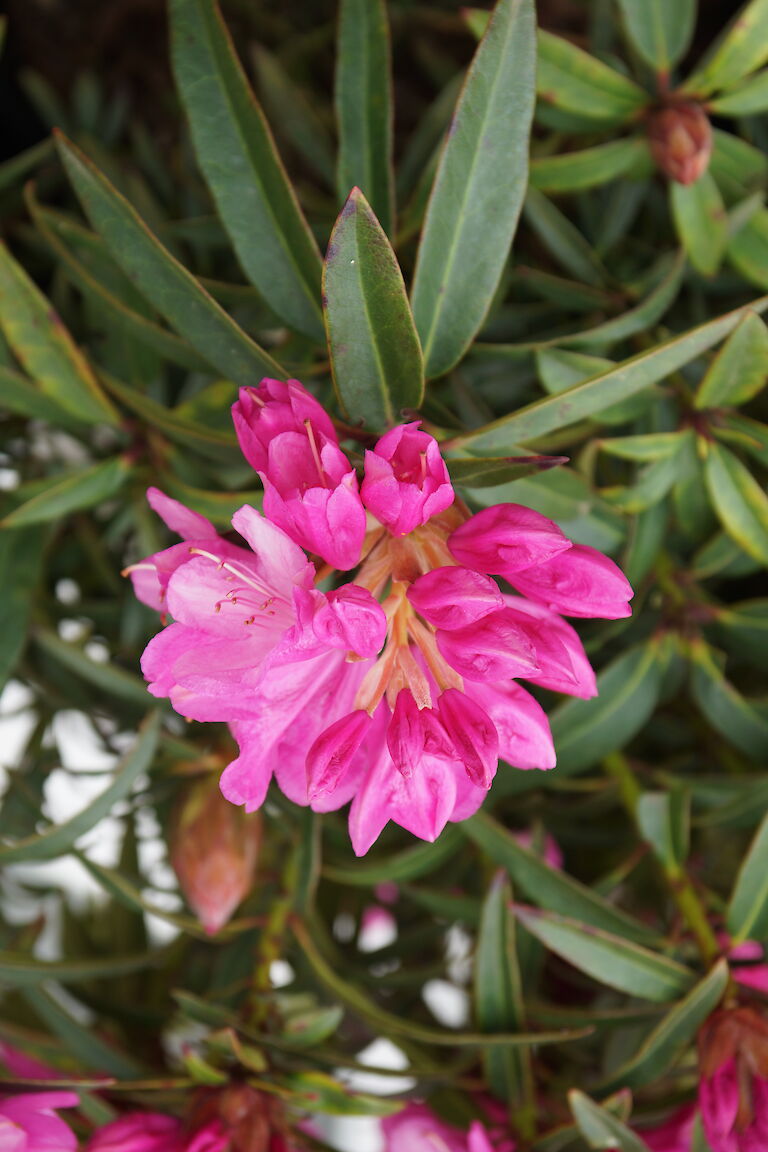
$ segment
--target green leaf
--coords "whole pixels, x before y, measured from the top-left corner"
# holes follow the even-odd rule
[[[144,711],[149,704],[147,685],[139,676],[114,664],[91,660],[80,647],[59,638],[54,632],[39,628],[34,635],[35,645],[69,671],[102,692],[124,701],[140,707]]]
[[[210,519],[216,526],[230,529],[233,513],[245,504],[260,509],[263,501],[263,491],[257,489],[234,492],[225,492],[202,490],[183,483],[176,475],[168,472],[161,472],[159,485],[163,491],[184,503],[186,506]]]
[[[486,316],[509,253],[525,191],[527,179],[529,134],[534,102],[535,26],[532,0],[499,0],[486,32],[472,62],[440,160],[428,208],[417,259],[412,298],[415,320],[424,351],[427,377],[445,374],[463,355]]]
[[[759,762],[763,762],[768,755],[768,719],[755,708],[723,675],[714,658],[712,650],[702,641],[695,641],[690,648],[692,660],[692,685],[693,695],[705,719],[728,741]]]
[[[47,1028],[63,1042],[69,1056],[73,1057],[89,1069],[122,1079],[139,1078],[143,1070],[141,1065],[101,1039],[92,1027],[83,1025],[43,987],[35,987],[34,992],[25,992],[24,995],[36,1015]]]
[[[15,862],[49,860],[65,854],[71,849],[79,837],[86,833],[108,814],[117,803],[129,796],[137,779],[150,768],[157,747],[160,725],[159,713],[153,712],[146,719],[140,728],[136,742],[117,767],[113,782],[81,811],[62,824],[50,826],[41,833],[13,843],[0,845],[0,866]]]
[[[344,203],[355,186],[362,191],[386,234],[393,235],[394,213],[394,180],[392,163],[393,125],[390,35],[385,0],[341,0],[339,14],[335,94],[339,147],[336,184],[339,200]]]
[[[314,1047],[335,1034],[343,1017],[343,1009],[338,1006],[326,1006],[293,1013],[286,1018],[284,1035],[287,1040],[297,1047]]]
[[[376,432],[398,423],[402,409],[419,409],[423,398],[424,384],[422,356],[399,265],[383,230],[359,189],[353,189],[331,235],[323,275],[324,310],[334,383],[342,406],[352,422],[363,422]]]
[[[578,1128],[590,1148],[595,1149],[613,1149],[619,1152],[649,1152],[647,1144],[623,1123],[608,1111],[578,1089],[571,1089],[568,1094],[568,1100]]]
[[[575,348],[580,347],[592,348],[596,345],[608,345],[645,331],[663,317],[676,297],[682,284],[685,268],[684,256],[680,253],[662,257],[654,268],[654,284],[644,299],[618,316],[601,324],[566,337],[560,337],[553,342]]]
[[[768,210],[765,209],[754,213],[751,217],[729,240],[727,250],[728,260],[747,280],[764,290],[768,287]]]
[[[285,1078],[285,1085],[291,1094],[290,1100],[295,1107],[324,1114],[346,1116],[389,1116],[401,1110],[402,1102],[379,1095],[366,1094],[354,1091],[343,1083],[327,1074],[317,1071],[303,1071],[288,1074]]]
[[[59,519],[74,511],[91,507],[115,495],[130,474],[130,463],[123,457],[115,457],[86,468],[47,478],[43,486],[35,484],[35,494],[21,503],[0,521],[0,528],[15,528]],[[24,488],[18,490],[17,495],[23,495]]]
[[[173,409],[169,409],[103,372],[101,377],[110,393],[148,424],[159,429],[172,440],[215,458],[231,457],[237,442],[234,431],[224,431],[198,423],[193,423],[177,415]]]
[[[676,181],[669,181],[669,191],[672,213],[678,234],[693,266],[704,275],[711,276],[717,271],[728,241],[728,217],[720,192],[711,173],[705,172],[692,184],[684,185]]]
[[[747,402],[761,391],[768,376],[768,329],[763,321],[754,313],[748,312],[721,349],[708,369],[697,390],[694,405],[698,410],[723,406],[736,406]]]
[[[730,88],[744,77],[762,66],[768,59],[768,0],[749,0],[737,14],[715,43],[703,62],[683,84],[681,91],[703,95],[716,91]]]
[[[681,468],[679,452],[672,455],[661,456],[641,470],[633,483],[625,487],[620,486],[600,489],[601,495],[614,506],[630,513],[640,512],[652,507],[659,503],[680,478]]]
[[[104,395],[86,358],[77,347],[55,311],[23,269],[11,256],[6,247],[0,242],[0,325],[11,348],[29,374],[55,403],[76,418],[84,422],[117,424],[117,412]]]
[[[363,887],[369,887],[387,881],[398,883],[407,882],[428,874],[443,866],[464,844],[464,839],[457,826],[448,825],[435,843],[424,843],[378,861],[355,861],[348,867],[325,865],[322,870],[323,877],[335,883]]]
[[[513,882],[526,896],[548,911],[576,917],[587,924],[610,931],[639,942],[650,943],[656,938],[656,934],[634,918],[614,907],[596,893],[563,871],[553,868],[534,852],[520,844],[513,834],[483,811],[461,823],[460,827],[481,850],[508,872]]]
[[[268,115],[275,126],[321,179],[331,188],[335,187],[333,146],[323,120],[313,105],[287,73],[278,59],[260,44],[255,46],[253,57],[263,102]]]
[[[540,30],[538,34],[537,92],[541,100],[572,113],[602,122],[618,125],[628,120],[648,103],[648,94],[632,81],[562,37]]]
[[[756,599],[719,608],[715,621],[718,633],[733,651],[768,670],[768,599]]]
[[[446,454],[446,461],[451,478],[455,485],[476,488],[488,487],[506,483],[543,472],[559,465],[567,463],[569,458],[564,456],[477,457],[471,458],[456,458]]]
[[[763,819],[742,864],[729,903],[727,913],[727,928],[736,944],[747,940],[764,940],[768,931],[768,814]]]
[[[646,141],[639,137],[628,137],[585,149],[559,155],[535,158],[531,160],[530,173],[531,186],[541,191],[552,194],[576,192],[598,187],[620,177],[635,178],[648,174],[652,169],[652,162]]]
[[[697,5],[696,0],[678,0],[672,5],[663,0],[617,0],[626,31],[630,41],[643,60],[663,76],[668,76],[674,66],[682,57],[689,47],[694,29]]]
[[[30,418],[42,420],[47,423],[74,430],[79,429],[79,423],[72,413],[61,407],[34,382],[22,374],[4,366],[0,366],[0,394],[2,398],[2,407],[8,412]]]
[[[709,442],[705,465],[705,477],[712,505],[725,531],[745,552],[768,567],[768,497],[764,490],[741,461],[727,449],[714,442]]]
[[[669,457],[677,453],[680,449],[684,434],[680,432],[665,432],[603,439],[597,442],[600,450],[607,454],[625,459],[646,462]]]
[[[0,533],[0,586],[2,593],[0,600],[0,692],[13,672],[26,640],[31,597],[35,592],[45,544],[45,535],[38,530],[30,529],[8,533]]]
[[[542,242],[563,268],[580,281],[598,287],[603,285],[607,278],[607,273],[592,246],[568,218],[536,188],[530,186],[527,191],[523,210],[526,221],[534,230]]]
[[[454,440],[455,445],[484,451],[503,450],[509,444],[526,443],[599,412],[620,400],[625,400],[656,383],[716,344],[733,331],[748,311],[764,312],[768,305],[768,298],[761,298],[750,305],[731,312],[615,365],[604,372],[555,396],[544,398]]]
[[[59,134],[57,145],[70,180],[94,228],[102,236],[117,262],[139,290],[208,363],[238,384],[248,385],[265,375],[285,378],[284,370],[239,327],[205,290],[190,272],[179,263],[148,228],[133,207],[78,148]]]
[[[694,981],[694,975],[689,969],[669,958],[623,938],[568,918],[516,905],[515,911],[520,922],[549,949],[598,982],[633,996],[659,1002],[668,1001],[686,992]]]
[[[113,979],[160,965],[165,957],[164,951],[158,950],[150,952],[146,951],[135,955],[111,955],[107,957],[90,957],[57,961],[42,961],[25,954],[6,951],[0,953],[0,982],[7,987],[16,989],[37,988],[51,980],[63,983],[79,983],[94,980]]]
[[[572,699],[561,705],[551,714],[551,725],[558,761],[558,774],[578,772],[599,762],[604,756],[625,746],[640,730],[653,712],[660,694],[663,677],[663,663],[659,649],[652,643],[629,649],[604,669],[597,678],[598,696],[590,700]]]
[[[759,114],[768,111],[768,69],[760,72],[737,87],[733,88],[709,102],[710,109],[718,115],[732,116],[736,117]]]
[[[515,938],[515,922],[510,910],[512,895],[510,884],[498,875],[492,883],[482,907],[474,965],[474,995],[475,1013],[478,1029],[484,1032],[512,1032],[523,1024],[525,1009]],[[498,1099],[508,1102],[511,1109],[519,1108],[532,1086],[529,1053],[490,1048],[483,1056],[488,1086]]]
[[[678,787],[665,792],[645,792],[639,797],[636,807],[636,818],[641,836],[651,847],[656,856],[670,873],[678,872],[688,856],[690,813],[689,796]]]
[[[601,1092],[610,1092],[622,1087],[636,1088],[655,1081],[669,1069],[693,1041],[700,1027],[719,1004],[728,986],[729,975],[727,961],[720,960],[713,968],[653,1029],[641,1045],[636,1055],[600,1085]]]
[[[215,0],[170,0],[170,17],[173,67],[178,88],[190,125],[195,151],[243,270],[274,310],[294,328],[319,341],[323,334],[319,293],[321,266],[319,252],[277,153],[269,128],[249,84]]]

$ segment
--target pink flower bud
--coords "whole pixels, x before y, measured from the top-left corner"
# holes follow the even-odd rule
[[[505,596],[504,602],[517,624],[532,644],[540,671],[525,678],[547,689],[588,699],[597,694],[595,675],[577,633],[558,615],[542,605],[524,597]]]
[[[419,577],[409,588],[407,594],[409,601],[424,619],[438,628],[452,630],[468,626],[504,606],[504,601],[497,585],[490,577],[463,567],[447,566],[432,570]]]
[[[712,150],[712,133],[710,121],[701,105],[693,101],[679,101],[662,106],[652,113],[648,121],[648,134],[651,153],[658,168],[672,180],[683,185],[692,184],[701,177],[708,167]]]
[[[300,588],[293,590],[297,621],[294,631],[298,643],[304,647],[307,656],[332,648],[347,649],[363,659],[377,655],[385,640],[387,625],[386,617],[381,607],[368,590],[351,584],[325,594],[319,591]]]
[[[323,408],[298,380],[281,381],[265,377],[257,387],[240,388],[238,401],[232,406],[232,415],[241,450],[248,461],[257,472],[265,471],[270,441],[283,432],[290,431],[306,433],[308,423],[327,439],[335,442],[337,438],[332,421]]]
[[[405,688],[399,691],[387,731],[387,745],[394,764],[404,777],[409,778],[420,766],[425,755],[448,761],[455,759],[452,743],[433,709],[426,707],[420,710],[410,689]]]
[[[717,1012],[704,1024],[699,1037],[700,1073],[699,1102],[704,1132],[713,1152],[759,1152],[768,1147],[768,1021],[752,1007],[738,1007]]]
[[[50,1152],[54,1149],[58,1152],[76,1152],[78,1141],[68,1125],[55,1114],[55,1109],[75,1107],[79,1104],[79,1097],[72,1091],[46,1091],[0,1098],[0,1148],[9,1152]]]
[[[289,537],[306,550],[319,555],[329,564],[341,570],[350,569],[358,563],[366,528],[365,511],[360,499],[355,471],[337,444],[318,432],[312,438],[301,432],[285,431],[269,441],[266,464],[260,474],[265,487],[264,510],[266,516],[285,531]]]
[[[479,704],[457,689],[449,689],[441,694],[438,703],[439,717],[455,748],[458,758],[464,765],[467,775],[474,784],[485,789],[489,788],[497,768],[499,748],[499,741],[495,726],[489,716]]]
[[[310,748],[306,759],[309,801],[313,801],[325,793],[333,792],[341,780],[361,744],[370,730],[371,718],[365,710],[360,709],[341,718],[320,734]]]
[[[628,602],[634,594],[631,586],[616,564],[596,549],[581,545],[575,545],[566,552],[509,577],[510,583],[524,595],[544,604],[555,612],[577,617],[616,619],[631,616],[631,609]]]
[[[221,794],[216,780],[207,777],[196,781],[187,789],[182,797],[171,835],[171,861],[188,904],[199,918],[206,932],[212,935],[222,928],[251,889],[261,840],[261,818],[255,814],[247,814],[229,803]]]
[[[366,452],[364,477],[360,494],[366,507],[395,536],[406,535],[454,502],[454,494],[449,475],[438,446],[433,437],[419,429],[417,422],[394,427],[380,439],[373,450]]]
[[[166,1114],[146,1112],[133,1112],[99,1128],[91,1138],[86,1147],[86,1152],[186,1152],[187,1142],[181,1121],[175,1117]]]
[[[505,607],[484,617],[468,627],[449,631],[439,630],[436,634],[438,647],[442,656],[463,678],[477,681],[510,679],[539,672],[535,650],[528,637],[518,625],[515,614]]]
[[[481,510],[454,531],[448,541],[449,548],[458,562],[478,571],[506,576],[544,562],[571,548],[571,543],[554,522],[525,506],[514,504],[500,504]]]

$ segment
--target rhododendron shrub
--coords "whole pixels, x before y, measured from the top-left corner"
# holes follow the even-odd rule
[[[768,1147],[768,598],[768,328],[767,2],[488,0],[477,6],[397,0],[156,0],[152,3],[7,5],[0,208],[0,1152],[416,1152],[761,1152]]]

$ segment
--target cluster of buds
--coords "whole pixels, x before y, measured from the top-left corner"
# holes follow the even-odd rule
[[[130,568],[137,596],[174,620],[149,643],[141,664],[153,695],[169,697],[177,712],[194,720],[229,722],[241,754],[223,773],[221,788],[226,798],[252,812],[261,805],[273,775],[288,798],[324,812],[350,802],[350,834],[355,852],[365,854],[390,819],[427,841],[436,838],[448,820],[462,820],[477,811],[502,759],[522,769],[553,768],[556,758],[546,717],[538,702],[515,681],[521,677],[547,689],[587,698],[596,694],[595,677],[577,633],[560,615],[614,619],[629,615],[630,586],[615,564],[593,548],[573,544],[551,520],[519,504],[500,504],[473,515],[456,496],[437,442],[414,422],[394,427],[366,452],[362,478],[345,455],[330,417],[298,381],[264,380],[258,387],[242,389],[232,413],[242,449],[264,484],[264,514],[243,506],[231,521],[245,544],[221,538],[209,522],[152,488],[150,504],[185,541]]]

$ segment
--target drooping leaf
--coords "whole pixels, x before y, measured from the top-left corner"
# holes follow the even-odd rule
[[[87,215],[96,231],[101,234],[116,260],[142,293],[181,335],[214,367],[240,385],[251,384],[265,374],[285,379],[285,374],[278,364],[243,331],[206,291],[189,271],[179,263],[149,229],[133,207],[78,148],[60,135],[57,142],[64,166]]]
[[[537,474],[568,462],[568,457],[548,456],[493,457],[457,458],[447,455],[446,461],[452,481],[455,485],[480,488],[502,484]]]
[[[516,905],[515,911],[520,922],[548,948],[600,983],[638,997],[659,1002],[669,1001],[689,990],[695,978],[692,971],[661,953],[652,951],[624,938],[584,924],[576,920]]]
[[[705,465],[705,475],[711,502],[724,530],[746,552],[764,565],[768,565],[768,495],[744,464],[728,449],[714,442],[709,442]]]
[[[535,33],[532,0],[500,0],[472,63],[443,150],[428,207],[417,262],[412,295],[414,314],[424,353],[427,377],[443,375],[459,360],[480,327],[490,305],[512,242],[527,183],[528,142],[534,99]]]
[[[750,400],[762,389],[768,376],[768,329],[763,321],[754,313],[748,312],[718,353],[698,387],[694,403],[697,410],[722,406],[737,406]]]
[[[55,403],[82,422],[116,424],[118,420],[116,411],[102,391],[88,361],[75,344],[58,315],[23,269],[13,258],[4,245],[0,243],[0,325],[8,343],[28,373]]]
[[[296,329],[318,340],[322,339],[322,321],[319,292],[321,267],[319,252],[279,158],[265,118],[253,94],[215,0],[172,0],[170,7],[172,58],[178,89],[188,117],[197,157],[246,275],[279,314]]]
[[[393,121],[389,25],[384,0],[342,0],[339,14],[335,98],[339,140],[337,175],[337,191],[340,203],[346,201],[354,187],[361,190],[386,234],[392,236],[394,217],[394,180],[392,164]]]
[[[737,943],[747,940],[764,940],[768,929],[768,815],[766,815],[757,831],[747,854],[742,863],[730,900],[727,913],[727,923],[728,931]]]
[[[696,0],[679,0],[673,5],[661,0],[618,0],[619,6],[627,34],[633,46],[644,60],[661,75],[667,76],[689,47],[695,25],[697,4]]]
[[[341,403],[350,419],[378,431],[398,422],[402,409],[419,409],[423,398],[424,380],[422,356],[399,265],[383,230],[361,192],[354,188],[332,232],[323,275],[324,308],[334,382]]]

